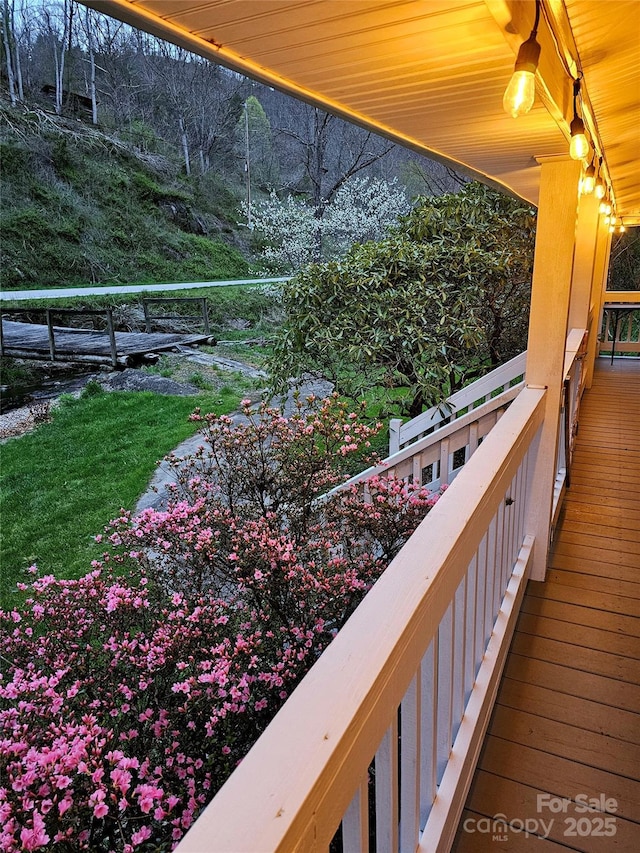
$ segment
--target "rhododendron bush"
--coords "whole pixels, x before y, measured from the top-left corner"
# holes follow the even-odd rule
[[[243,406],[246,422],[236,427],[224,416],[193,414],[201,424],[202,448],[188,460],[171,460],[177,478],[166,510],[147,510],[135,517],[124,511],[104,532],[105,555],[83,579],[70,581],[36,576],[28,588],[24,608],[1,613],[3,674],[0,687],[0,850],[122,851],[171,850],[242,757],[437,498],[416,485],[376,476],[366,486],[325,494],[344,479],[344,460],[361,455],[379,426],[370,427],[334,397],[324,401],[306,400],[287,418],[276,408]]]

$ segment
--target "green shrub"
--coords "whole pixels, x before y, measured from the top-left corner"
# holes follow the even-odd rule
[[[98,396],[106,393],[102,385],[95,379],[90,379],[87,383],[82,390],[81,395],[82,399]]]

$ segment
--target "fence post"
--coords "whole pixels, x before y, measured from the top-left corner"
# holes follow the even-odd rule
[[[145,320],[145,331],[150,334],[152,330],[151,325],[151,320],[149,315],[149,311],[147,301],[143,299],[143,308]]]
[[[210,329],[208,313],[207,306],[207,301],[206,297],[202,297],[202,313],[203,319],[204,331],[206,335],[210,335]]]
[[[113,321],[112,311],[111,307],[106,309],[107,323],[107,327],[109,336],[112,364],[115,370],[117,367],[117,349]]]
[[[46,309],[46,318],[48,333],[49,345],[49,349],[51,361],[55,361],[55,341],[53,323],[52,319],[53,313],[50,309]]]

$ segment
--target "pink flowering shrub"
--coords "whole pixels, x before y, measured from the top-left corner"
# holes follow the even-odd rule
[[[234,429],[226,417],[194,415],[202,423],[203,449],[176,467],[177,484],[166,511],[147,510],[135,518],[124,512],[107,529],[105,557],[78,581],[36,578],[22,611],[0,612],[3,671],[0,687],[0,850],[123,851],[170,850],[243,756],[437,498],[416,485],[379,477],[369,480],[367,495],[355,487],[321,499],[321,495],[343,479],[341,461],[363,451],[377,427],[366,427],[335,398],[299,407],[290,419],[263,405],[255,414],[245,405],[246,424]]]

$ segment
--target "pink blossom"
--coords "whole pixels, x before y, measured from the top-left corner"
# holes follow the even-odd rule
[[[90,836],[82,815],[96,818],[90,830],[96,849],[111,849],[111,816],[126,828],[119,853],[149,841],[159,848],[179,839],[257,735],[333,637],[387,563],[438,497],[413,484],[381,476],[368,483],[371,502],[365,502],[361,487],[345,490],[318,506],[317,498],[344,480],[340,460],[365,446],[377,427],[366,426],[334,396],[285,418],[279,410],[260,405],[248,410],[246,425],[235,426],[230,418],[198,414],[203,445],[177,474],[167,510],[147,510],[136,517],[123,510],[104,532],[105,557],[79,580],[32,579],[23,606],[1,615],[0,654],[7,663],[0,694],[8,708],[0,713],[0,767],[11,785],[0,789],[0,820],[10,849],[44,847],[51,836],[61,848],[85,850]],[[217,452],[231,461],[224,473],[231,492],[238,489],[240,511],[230,511],[218,476],[212,476]]]
[[[105,817],[108,813],[109,810],[107,805],[102,802],[94,805],[93,813],[94,817],[99,819]]]
[[[32,820],[32,829],[24,828],[20,834],[20,839],[23,845],[23,849],[28,851],[35,850],[46,845],[50,839],[49,835],[45,832],[45,823],[40,813],[34,809]]]
[[[144,841],[151,837],[151,830],[148,826],[144,825],[140,829],[133,833],[131,840],[133,845],[136,846],[140,844]]]

